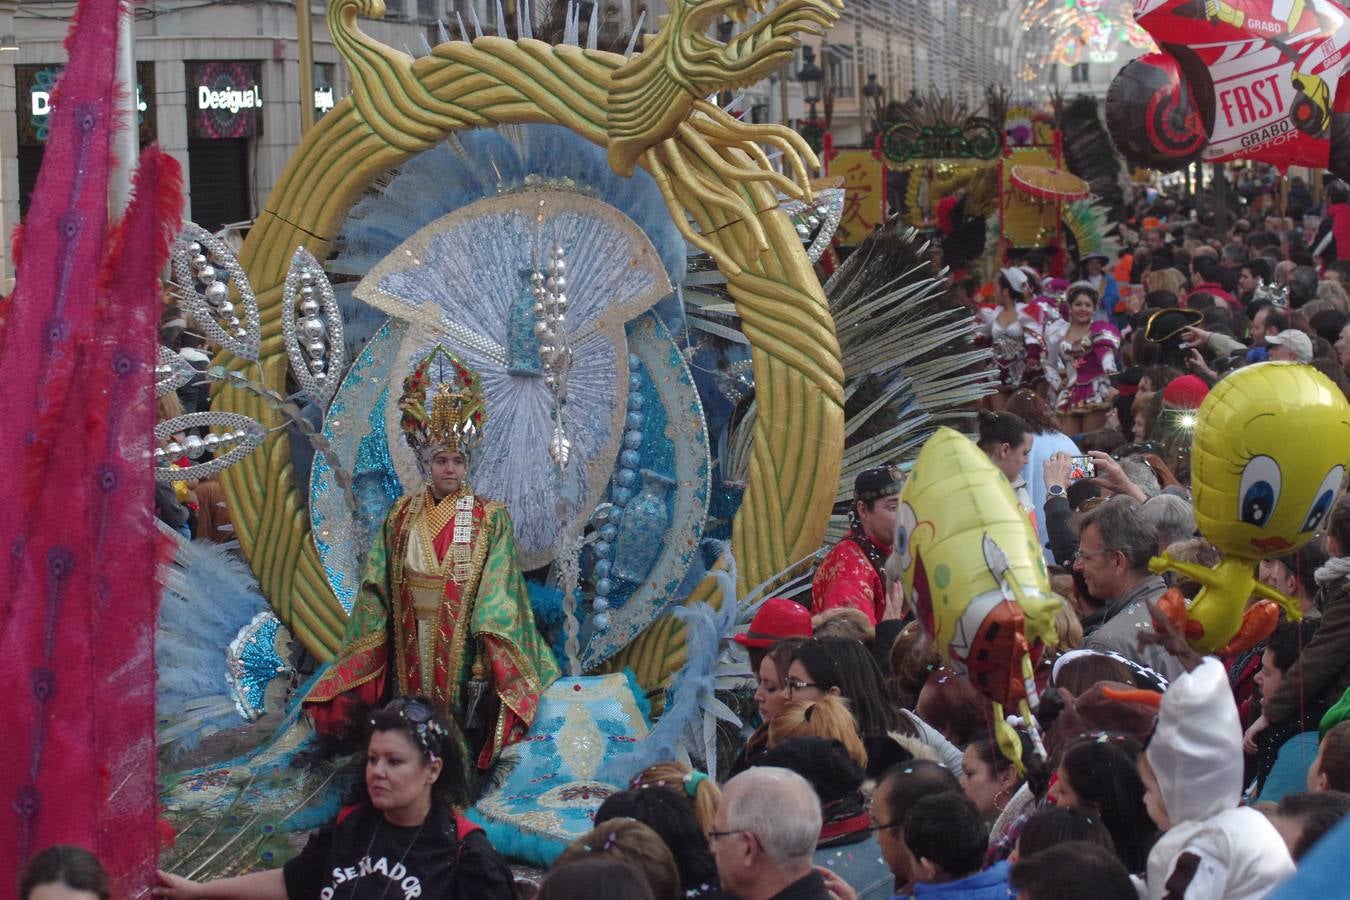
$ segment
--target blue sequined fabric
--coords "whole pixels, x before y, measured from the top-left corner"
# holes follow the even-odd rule
[[[593,816],[605,798],[627,786],[605,782],[595,776],[607,762],[630,752],[649,731],[646,703],[630,675],[616,674],[559,679],[542,695],[535,722],[526,739],[505,749],[497,766],[508,775],[487,791],[470,812],[470,818],[482,824],[494,846],[506,856],[547,867],[569,843],[593,827]]]

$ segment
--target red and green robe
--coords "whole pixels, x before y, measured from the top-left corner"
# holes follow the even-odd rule
[[[394,503],[371,549],[341,649],[331,665],[303,702],[320,733],[337,731],[357,705],[376,706],[396,695],[425,694],[456,722],[466,698],[462,695],[477,658],[496,698],[496,718],[476,755],[479,769],[489,769],[503,747],[521,738],[534,720],[540,693],[561,674],[550,650],[537,630],[524,581],[516,561],[512,522],[503,504],[474,497],[467,565],[455,566],[453,547],[454,515],[437,509],[428,489]],[[446,497],[440,504],[454,504],[455,497]]]

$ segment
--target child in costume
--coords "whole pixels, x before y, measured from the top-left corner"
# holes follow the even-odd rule
[[[1164,833],[1149,853],[1145,896],[1154,900],[1211,900],[1256,900],[1264,897],[1295,870],[1292,859],[1278,831],[1264,815],[1252,808],[1240,806],[1243,775],[1242,732],[1224,666],[1212,656],[1195,665],[1192,653],[1190,670],[1174,681],[1161,698],[1158,722],[1153,737],[1138,762],[1149,814]]]

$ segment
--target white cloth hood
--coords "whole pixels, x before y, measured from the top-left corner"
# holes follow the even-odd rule
[[[1146,751],[1170,819],[1175,826],[1188,821],[1200,821],[1237,806],[1241,798],[1243,769],[1242,732],[1238,712],[1223,665],[1215,657],[1208,657],[1196,669],[1177,678],[1163,695],[1155,733]]]

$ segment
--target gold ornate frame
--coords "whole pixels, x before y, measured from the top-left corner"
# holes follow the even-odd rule
[[[797,134],[779,126],[743,124],[702,99],[719,90],[752,84],[792,56],[799,32],[820,34],[838,18],[839,0],[785,0],[726,45],[705,36],[716,18],[763,11],[764,0],[677,0],[636,56],[491,36],[442,44],[417,61],[364,35],[356,16],[382,17],[383,0],[332,0],[328,15],[331,35],[351,67],[353,91],[310,130],[278,182],[239,254],[258,298],[263,327],[260,360],[267,385],[281,387],[287,374],[280,310],[284,278],[297,245],[323,259],[353,204],[377,177],[459,129],[521,123],[559,123],[607,150],[612,168],[627,175],[639,164],[652,174],[685,238],[712,255],[725,275],[752,349],[758,408],[748,489],[732,533],[742,586],[763,580],[819,547],[837,490],[843,442],[843,372],[835,329],[821,288],[788,217],[778,212],[777,193],[809,200],[808,172],[816,157]],[[319,658],[330,658],[341,643],[346,618],[322,571],[284,440],[273,439],[222,476],[237,536],[265,595],[294,634]],[[657,685],[684,654],[676,628],[660,622],[614,662],[633,666],[645,687]],[[257,397],[226,385],[214,406],[273,424],[277,417]],[[759,143],[781,149],[790,178],[774,170]],[[696,596],[713,596],[707,583]]]

